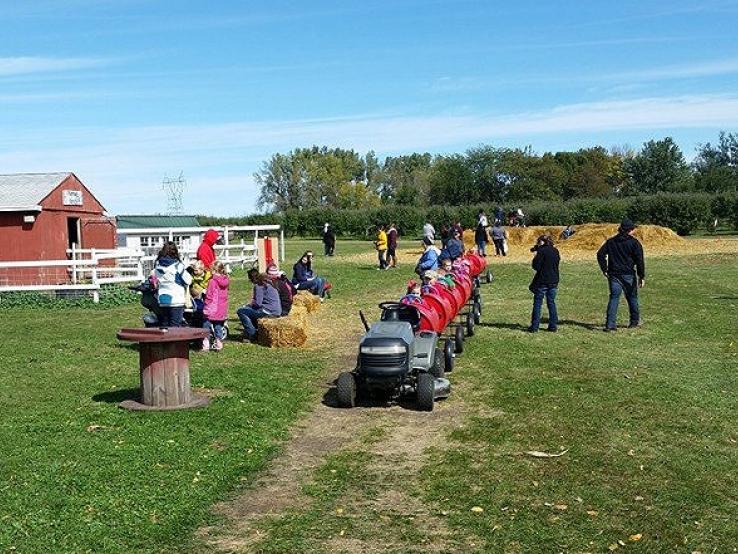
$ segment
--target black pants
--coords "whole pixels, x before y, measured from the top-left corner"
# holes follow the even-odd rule
[[[504,239],[494,239],[493,242],[494,242],[495,250],[495,255],[500,255],[504,256],[506,255],[504,251]]]

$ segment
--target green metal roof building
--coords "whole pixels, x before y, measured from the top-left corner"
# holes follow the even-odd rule
[[[117,229],[124,229],[168,228],[189,227],[199,227],[199,223],[195,216],[185,215],[121,215],[116,217]]]

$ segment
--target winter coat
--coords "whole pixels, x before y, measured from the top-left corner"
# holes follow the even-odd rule
[[[624,233],[617,233],[619,234],[607,240],[602,246],[597,253],[597,258],[601,271],[613,276],[621,276],[637,274],[640,279],[645,279],[645,267],[643,249],[641,244],[636,238]]]
[[[251,306],[257,309],[262,308],[268,315],[281,316],[282,312],[282,307],[277,289],[272,286],[267,284],[268,285],[255,285]]]
[[[554,246],[546,245],[537,247],[535,256],[532,262],[532,267],[536,273],[529,287],[531,291],[543,286],[554,287],[558,286],[559,280],[559,271],[560,255],[558,251]]]
[[[299,260],[293,267],[293,278],[292,280],[293,284],[298,285],[314,279],[314,275],[311,269],[308,265],[304,264]]]
[[[167,257],[157,259],[157,263],[153,273],[158,281],[157,296],[157,300],[160,307],[179,307],[185,305],[186,293],[186,288],[192,283],[192,275],[186,269],[184,265],[180,260]]]
[[[505,240],[507,237],[507,233],[504,227],[500,226],[493,226],[491,232],[493,240]]]
[[[277,290],[280,299],[281,307],[281,316],[288,316],[292,306],[294,293],[291,283],[285,278],[280,277],[280,278],[271,280],[274,286]]]
[[[205,298],[203,314],[209,321],[226,321],[228,314],[228,297],[229,277],[221,274],[214,274],[209,281]]]
[[[425,250],[420,259],[415,270],[419,273],[430,270],[434,270],[438,269],[439,265],[438,263],[439,251],[436,247],[431,246]]]
[[[387,232],[388,247],[391,249],[396,249],[398,241],[398,231],[393,227]]]
[[[463,245],[460,240],[452,238],[447,241],[446,247],[442,253],[441,258],[450,258],[451,260],[455,260],[463,255],[464,249]]]
[[[206,268],[211,268],[216,259],[216,255],[213,246],[217,241],[219,237],[219,233],[213,229],[209,229],[205,234],[202,242],[198,248],[196,256],[201,261],[202,261]]]
[[[376,248],[379,251],[383,251],[387,250],[387,235],[385,231],[381,230],[378,233],[377,238],[375,242]]]
[[[336,239],[335,233],[333,231],[329,229],[329,230],[325,231],[323,235],[323,243],[327,246],[331,247],[335,247]]]
[[[479,222],[475,231],[475,242],[478,244],[482,242],[488,242],[488,236],[486,226]]]
[[[211,272],[206,269],[203,273],[199,275],[193,274],[192,282],[191,287],[191,292],[194,297],[199,297],[201,293],[206,291],[210,280],[212,276]]]

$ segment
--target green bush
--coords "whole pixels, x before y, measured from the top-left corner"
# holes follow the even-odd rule
[[[0,308],[5,309],[9,308],[40,309],[44,310],[53,309],[65,309],[72,307],[99,309],[106,309],[112,307],[137,303],[139,299],[139,295],[123,286],[115,285],[103,285],[100,290],[100,302],[95,304],[89,291],[21,291],[0,293]]]
[[[639,224],[654,224],[669,227],[684,236],[700,228],[709,228],[713,218],[728,219],[738,228],[738,193],[711,194],[707,193],[663,193],[653,195],[631,196],[623,198],[583,198],[557,202],[535,202],[522,206],[528,225],[559,225],[593,223],[617,223],[627,216]],[[478,211],[483,208],[491,220],[495,205],[478,205],[456,206],[438,205],[425,208],[397,205],[386,205],[378,208],[359,210],[340,210],[328,208],[314,208],[302,210],[289,210],[282,214],[258,215],[235,218],[197,217],[204,225],[227,224],[281,224],[287,236],[320,236],[324,223],[329,222],[338,236],[362,238],[372,237],[377,224],[396,223],[401,234],[406,237],[419,236],[426,221],[430,221],[439,232],[441,225],[460,221],[465,228],[473,228],[476,224]],[[506,214],[519,206],[502,206]]]

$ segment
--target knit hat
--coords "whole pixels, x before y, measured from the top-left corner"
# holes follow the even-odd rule
[[[619,227],[618,231],[622,233],[627,233],[636,228],[636,226],[630,219],[626,218],[624,219],[623,219]]]
[[[273,279],[279,278],[280,274],[280,272],[278,268],[275,264],[270,264],[267,268],[267,276]]]

